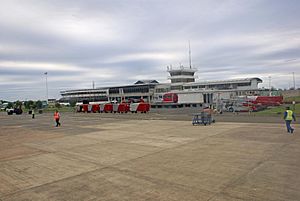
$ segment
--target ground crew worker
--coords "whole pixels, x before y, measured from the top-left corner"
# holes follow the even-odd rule
[[[294,128],[291,127],[291,124],[292,120],[296,121],[296,119],[293,111],[289,109],[291,108],[290,107],[286,107],[286,110],[284,114],[284,119],[286,123],[287,131],[288,133],[292,133],[294,132]]]
[[[203,110],[202,116],[201,118],[202,122],[206,122],[210,124],[210,123],[214,122],[213,118],[212,117],[213,110],[209,107],[205,107]]]
[[[32,110],[32,119],[36,118],[35,117],[35,113],[33,108]]]
[[[56,127],[60,126],[61,125],[59,121],[60,119],[60,115],[57,109],[54,114],[54,118],[56,122]]]

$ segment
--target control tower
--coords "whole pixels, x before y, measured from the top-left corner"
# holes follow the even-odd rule
[[[197,70],[198,69],[192,68],[191,59],[191,53],[190,42],[189,44],[189,67],[185,67],[182,65],[176,68],[172,68],[172,66],[168,66],[167,68],[167,72],[169,72],[170,76],[168,76],[168,79],[170,79],[172,84],[177,83],[182,83],[195,82],[195,75],[194,75]]]
[[[169,72],[170,76],[167,78],[171,80],[171,83],[182,83],[195,82],[195,75],[194,75],[197,70],[197,69],[189,67],[185,67],[181,65],[177,68],[173,69],[172,67],[167,67],[167,71]]]

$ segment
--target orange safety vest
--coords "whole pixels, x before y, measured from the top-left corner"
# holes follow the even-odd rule
[[[54,114],[54,118],[55,120],[60,118],[59,112],[55,112]]]

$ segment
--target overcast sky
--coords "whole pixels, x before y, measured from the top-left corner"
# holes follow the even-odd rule
[[[269,76],[273,87],[288,88],[293,86],[293,71],[295,74],[296,86],[300,88],[300,0],[294,0],[113,0],[84,0],[80,1],[52,0],[0,0],[0,99],[13,100],[46,99],[46,85],[44,72],[48,72],[49,98],[60,98],[60,90],[84,88],[92,88],[92,80],[97,87],[131,84],[140,79],[155,79],[161,82],[168,82],[166,69],[168,65],[176,66],[180,64],[188,66],[188,42],[190,39],[192,54],[192,64],[197,70],[198,81],[223,80],[236,78],[257,77],[263,79],[264,83],[259,86],[269,87]]]

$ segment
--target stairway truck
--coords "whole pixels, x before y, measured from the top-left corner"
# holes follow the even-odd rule
[[[139,103],[131,103],[130,106],[130,110],[132,113],[136,113],[139,112],[144,113],[149,112],[150,108],[150,104],[148,103],[141,102]]]

